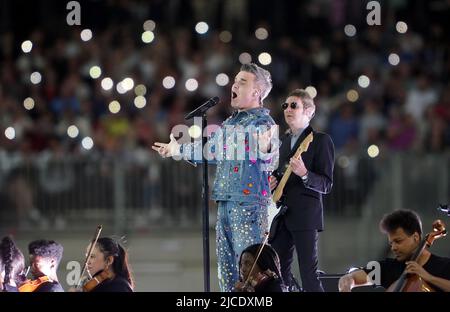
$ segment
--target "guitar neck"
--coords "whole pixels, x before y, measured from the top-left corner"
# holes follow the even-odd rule
[[[292,169],[290,164],[289,164],[282,178],[274,192],[272,198],[275,203],[279,201],[280,200],[283,193],[283,190],[292,172]],[[312,143],[313,137],[312,133],[311,132],[298,148],[295,153],[293,157],[293,158],[298,159],[300,159],[302,153],[306,151],[308,148],[311,141]]]

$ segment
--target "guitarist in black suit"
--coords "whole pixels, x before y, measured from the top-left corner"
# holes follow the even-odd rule
[[[318,232],[323,231],[323,207],[322,194],[330,193],[333,183],[334,155],[334,146],[332,140],[327,134],[314,131],[309,124],[315,113],[315,107],[312,97],[304,90],[296,89],[289,94],[286,101],[282,106],[284,113],[285,120],[289,127],[287,133],[281,138],[280,157],[279,166],[271,178],[271,189],[275,190],[289,164],[292,168],[292,172],[283,190],[283,195],[277,204],[280,209],[272,224],[269,242],[279,255],[283,280],[291,287],[292,283],[291,265],[293,261],[294,247],[298,255],[298,260],[303,290],[310,292],[323,292],[323,288],[317,275],[318,263]],[[312,131],[313,140],[298,160],[293,157],[300,145]]]

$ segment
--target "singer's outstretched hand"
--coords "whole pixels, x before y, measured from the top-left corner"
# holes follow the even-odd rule
[[[158,152],[160,156],[164,157],[163,158],[175,156],[179,156],[180,154],[180,145],[176,140],[173,134],[171,134],[170,137],[170,142],[166,144],[165,143],[155,142],[153,146],[152,145],[152,149]]]

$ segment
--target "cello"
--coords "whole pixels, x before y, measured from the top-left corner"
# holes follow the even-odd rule
[[[434,292],[435,290],[419,276],[416,274],[408,274],[405,269],[399,279],[392,284],[387,290],[387,292]],[[445,228],[445,224],[440,220],[433,221],[433,231],[427,234],[421,243],[412,257],[410,261],[417,261],[420,257],[425,249],[430,247],[436,239],[446,236],[447,232]]]

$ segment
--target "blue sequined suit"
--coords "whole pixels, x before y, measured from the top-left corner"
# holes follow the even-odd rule
[[[219,286],[221,291],[233,291],[235,283],[239,280],[239,267],[238,263],[241,252],[250,245],[262,242],[264,235],[268,230],[268,209],[271,195],[269,182],[270,172],[278,166],[278,148],[273,143],[278,141],[272,141],[272,152],[256,157],[250,151],[254,150],[251,146],[251,134],[244,133],[245,140],[242,147],[235,146],[235,157],[229,157],[232,145],[239,141],[237,132],[241,129],[266,129],[275,125],[275,123],[269,114],[269,110],[262,108],[255,108],[247,111],[236,112],[225,121],[221,128],[221,135],[212,137],[211,152],[217,165],[216,175],[211,198],[218,202],[218,211],[216,229],[216,236]],[[182,151],[183,157],[192,159],[194,152],[195,144],[183,144]],[[238,156],[240,148],[245,152]],[[217,149],[222,150],[222,155],[219,154]]]

